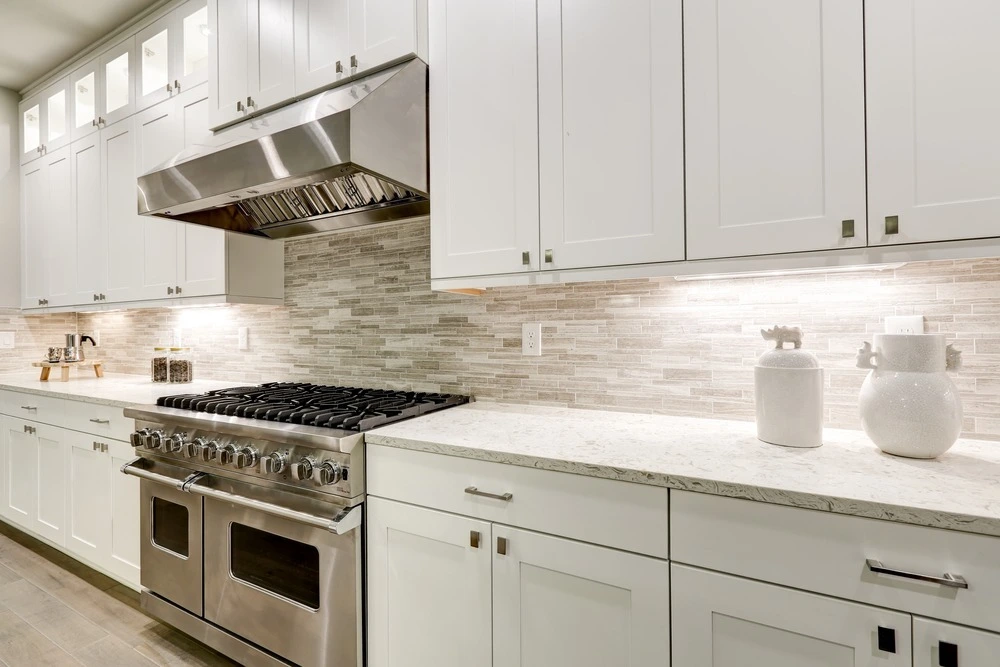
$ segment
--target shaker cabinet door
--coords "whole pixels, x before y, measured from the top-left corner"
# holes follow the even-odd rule
[[[22,308],[28,309],[42,307],[47,293],[46,230],[48,189],[46,183],[47,171],[43,160],[36,160],[21,167],[20,177],[21,257],[21,297]]]
[[[431,276],[440,278],[511,273],[538,270],[538,126],[537,109],[536,0],[495,0],[491,2],[470,2],[466,0],[429,0],[430,169],[433,194],[431,198]]]
[[[82,433],[68,432],[67,477],[67,495],[66,512],[67,518],[66,545],[71,551],[93,563],[101,564],[106,558],[110,536],[110,518],[109,514],[111,475],[107,454],[102,451],[98,441],[92,436]]]
[[[350,0],[350,54],[354,59],[350,63],[355,74],[374,69],[389,62],[400,60],[412,54],[418,53],[417,35],[419,22],[425,20],[426,8],[423,12],[417,11],[420,6],[426,7],[427,0]]]
[[[91,304],[101,300],[101,294],[106,296],[107,280],[107,253],[106,230],[102,209],[102,178],[100,133],[93,133],[73,143],[70,150],[72,181],[71,199],[76,227],[73,265],[75,269],[73,305]]]
[[[136,109],[136,78],[135,74],[137,70],[135,40],[133,36],[105,52],[100,58],[101,75],[103,79],[101,109],[102,125],[106,127],[132,115]]]
[[[304,95],[331,85],[350,74],[350,22],[351,0],[294,0],[295,91],[297,95]]]
[[[248,5],[249,54],[247,67],[248,81],[247,95],[249,112],[253,113],[293,98],[295,93],[294,13],[293,0],[249,0]]]
[[[923,0],[881,0],[866,3],[867,129],[868,134],[869,238],[872,245],[898,244],[1000,236],[1000,89],[995,84],[1000,78],[1000,4],[989,0],[954,0],[946,3]]]
[[[249,92],[250,26],[249,22],[250,6],[256,4],[254,0],[208,0],[208,23],[210,32],[208,46],[210,117],[211,126],[215,128],[238,120],[246,115],[246,102]]]
[[[684,55],[687,259],[699,259],[759,255],[864,246],[866,241],[864,30],[861,0],[719,0],[684,2]]]
[[[168,14],[142,30],[136,35],[137,55],[135,83],[137,104],[137,110],[142,110],[170,98],[174,91],[173,66],[176,56],[173,52],[177,41],[177,30],[173,15]]]
[[[378,498],[369,497],[366,504],[368,601],[368,666],[373,667],[491,667],[491,590],[490,523]]]
[[[675,564],[671,566],[672,602],[674,611],[671,634],[673,662],[679,666],[746,667],[750,665],[776,667],[911,667],[911,619],[909,615]]]
[[[134,118],[129,118],[101,130],[102,205],[107,228],[107,301],[112,302],[134,301],[142,298],[143,262],[143,218],[137,213],[136,192],[136,156]]]
[[[684,260],[683,86],[682,79],[681,0],[538,0],[538,109],[542,270],[565,269]]]
[[[77,261],[77,229],[73,202],[72,155],[70,146],[51,153],[47,153],[41,160],[46,172],[46,191],[41,202],[45,212],[44,217],[45,247],[41,258],[45,264],[47,306],[63,306],[73,304],[76,295]]]
[[[915,617],[913,621],[914,667],[973,667],[993,665],[997,664],[1000,653],[1000,635],[923,618]]]

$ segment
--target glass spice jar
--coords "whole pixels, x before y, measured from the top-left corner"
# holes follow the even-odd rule
[[[188,383],[193,381],[193,355],[190,347],[174,347],[170,349],[169,364],[169,383]]]
[[[155,383],[167,383],[169,378],[168,363],[169,352],[167,347],[154,347],[151,363],[151,381]]]

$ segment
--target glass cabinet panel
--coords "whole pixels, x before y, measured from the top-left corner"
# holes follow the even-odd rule
[[[169,61],[168,52],[168,30],[164,29],[155,35],[147,39],[140,44],[141,70],[142,74],[141,91],[142,96],[148,95],[159,89],[165,89],[169,81],[168,65]]]
[[[40,132],[41,128],[40,115],[40,106],[36,104],[23,112],[23,152],[28,153],[37,149],[40,145]]]
[[[72,85],[74,100],[74,111],[75,127],[79,128],[92,124],[96,117],[96,72],[92,70],[75,80]]]
[[[64,88],[47,98],[46,103],[47,118],[46,141],[51,142],[63,137],[67,131],[67,107],[66,92]]]
[[[183,27],[182,31],[183,43],[182,53],[183,65],[182,75],[186,77],[196,72],[206,70],[208,57],[208,38],[210,33],[207,7],[204,6],[183,18]]]
[[[110,113],[129,104],[129,53],[126,52],[107,63],[105,70],[105,112]]]

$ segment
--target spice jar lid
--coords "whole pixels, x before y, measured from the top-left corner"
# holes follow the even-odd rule
[[[155,347],[153,348],[154,352],[168,351],[167,350],[169,349],[166,347]]]
[[[757,366],[769,368],[820,368],[818,360],[813,354],[801,349],[802,330],[796,327],[784,327],[776,326],[768,330],[761,330],[762,337],[766,340],[775,341],[776,347],[764,353],[758,358]],[[794,348],[785,348],[784,343],[792,343]]]
[[[170,351],[175,352],[186,352],[191,350],[191,348],[189,347],[172,347],[171,346]]]

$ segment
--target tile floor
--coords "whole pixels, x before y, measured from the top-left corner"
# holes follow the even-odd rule
[[[140,610],[137,593],[0,521],[0,666],[25,667],[84,665],[103,667],[173,667],[181,665],[228,667],[236,664],[183,634],[147,616]]]

